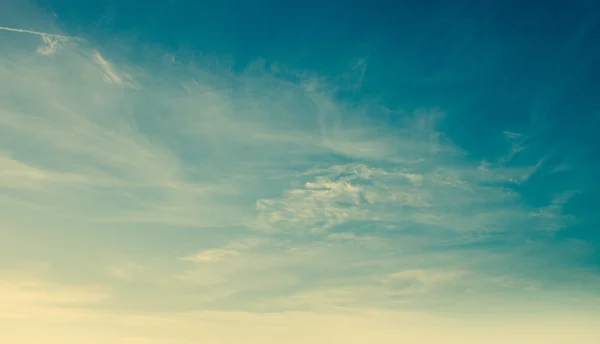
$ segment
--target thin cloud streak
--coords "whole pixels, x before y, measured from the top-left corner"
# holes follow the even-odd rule
[[[69,40],[81,41],[85,41],[84,39],[79,37],[56,34],[42,32],[30,30],[0,26],[0,30],[6,31],[10,32],[21,33],[36,35],[43,37],[49,37],[62,39]]]

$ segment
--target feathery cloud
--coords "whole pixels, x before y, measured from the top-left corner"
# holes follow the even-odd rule
[[[560,319],[588,330],[587,336],[575,331],[569,335],[583,343],[596,335],[584,322],[596,317],[598,275],[581,264],[594,249],[593,244],[569,238],[565,233],[579,220],[569,208],[586,189],[573,177],[569,183],[547,182],[544,177],[567,178],[578,168],[555,167],[526,132],[499,131],[489,139],[506,148],[503,152],[471,154],[472,147],[460,147],[444,129],[444,121],[454,121],[453,114],[429,107],[407,113],[368,99],[350,102],[338,96],[348,78],[287,70],[284,65],[255,64],[240,72],[204,57],[193,63],[181,57],[142,64],[130,56],[66,35],[0,27],[7,34],[41,36],[45,46],[13,38],[0,48],[0,199],[3,211],[0,229],[0,318],[41,328],[60,319],[65,334],[77,326],[98,334],[106,327],[112,333],[97,337],[116,343],[194,342],[203,339],[233,344],[245,339],[295,342],[389,342],[457,340],[469,332],[477,343],[500,335],[502,326],[476,333],[483,320],[445,314],[481,314],[481,309],[511,317],[528,308],[532,318],[542,318],[530,309],[555,309]],[[24,262],[43,259],[52,268],[42,273],[22,267]],[[361,58],[349,78],[363,82],[367,60]],[[156,56],[173,56],[172,52],[156,51]],[[581,317],[565,316],[573,308]],[[399,323],[406,324],[405,332],[396,330]],[[489,315],[493,324],[505,324]],[[528,327],[519,327],[524,339]],[[395,120],[382,120],[382,112]]]

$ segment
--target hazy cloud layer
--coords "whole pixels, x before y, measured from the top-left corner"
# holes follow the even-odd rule
[[[545,152],[530,134],[499,129],[493,140],[506,149],[481,159],[454,142],[441,127],[453,117],[439,109],[424,108],[409,114],[371,99],[350,102],[337,95],[340,89],[360,89],[370,59],[361,57],[343,76],[319,74],[254,63],[241,73],[212,64],[209,56],[193,63],[160,50],[154,54],[167,56],[150,67],[125,55],[55,29],[52,33],[2,26],[0,32],[0,139],[0,316],[9,326],[0,325],[0,333],[8,333],[11,343],[32,343],[39,339],[24,326],[30,323],[57,343],[192,343],[271,342],[439,342],[561,342],[591,343],[598,334],[591,325],[598,316],[597,272],[580,264],[596,250],[592,243],[559,236],[582,221],[568,207],[571,200],[586,191],[586,185],[545,184],[542,197],[532,198],[526,185],[579,168],[551,160],[552,146]]]

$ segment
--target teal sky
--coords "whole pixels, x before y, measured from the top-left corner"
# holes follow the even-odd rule
[[[0,339],[12,343],[114,343],[118,344],[209,343],[593,343],[600,335],[594,324],[600,320],[599,190],[600,155],[598,99],[600,7],[591,1],[537,3],[532,1],[279,2],[273,1],[166,1],[143,4],[132,1],[1,0],[0,13]]]

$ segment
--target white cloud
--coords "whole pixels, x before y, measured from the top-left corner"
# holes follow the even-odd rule
[[[448,163],[444,154],[437,158],[433,156],[431,161],[417,164],[399,163],[382,167],[372,163],[372,167],[362,164],[350,164],[330,165],[326,168],[308,170],[306,176],[310,179],[301,187],[296,187],[284,192],[281,197],[259,200],[256,207],[260,212],[255,225],[268,230],[301,230],[306,229],[314,231],[326,230],[353,221],[375,221],[390,222],[405,225],[418,224],[438,227],[457,232],[505,232],[519,226],[537,211],[546,211],[544,207],[530,208],[520,201],[518,193],[508,188],[507,184],[518,185],[538,167],[511,168],[491,165],[483,169],[468,163]],[[560,229],[562,222],[558,204],[553,204],[557,222],[556,229]],[[545,225],[529,227],[530,230],[542,229]],[[300,179],[294,183],[299,184]]]
[[[240,253],[234,250],[214,249],[210,249],[212,250],[207,250],[188,256],[181,258],[183,260],[200,263],[207,262],[214,262],[223,260],[232,257],[238,256]]]
[[[429,271],[420,269],[422,270],[407,270],[390,274],[385,280],[386,282],[397,280],[415,280],[425,285],[432,285],[445,282],[451,282],[455,280],[465,273],[464,272],[458,271]]]
[[[42,32],[31,30],[27,30],[23,29],[15,28],[0,26],[0,30],[17,33],[22,33],[36,35],[43,37],[47,37],[48,36],[63,39],[69,39],[82,40],[79,38],[68,36],[57,34],[53,34]]]
[[[508,139],[512,139],[512,140],[520,138],[523,136],[521,133],[514,132],[508,131],[504,131],[503,133]]]
[[[373,236],[359,236],[354,233],[348,232],[342,232],[338,233],[333,233],[328,235],[327,238],[331,240],[342,240],[361,241],[366,241],[377,240],[377,238]]]
[[[102,57],[98,51],[93,52],[93,57],[96,62],[102,69],[104,73],[104,80],[108,83],[120,85],[124,85],[132,78],[126,74],[123,74],[118,71],[107,61]]]
[[[36,35],[41,37],[44,44],[37,49],[37,52],[42,55],[49,56],[54,55],[61,47],[65,42],[72,41],[84,41],[80,38],[57,34],[54,34],[30,30],[0,26],[0,30],[14,33],[19,34],[23,34]]]
[[[20,65],[7,64],[0,72],[5,83],[0,87],[10,96],[0,107],[0,140],[3,147],[12,147],[9,155],[3,154],[0,162],[8,168],[3,169],[1,185],[7,186],[47,187],[49,183],[61,183],[60,187],[77,184],[78,189],[72,189],[70,196],[79,199],[77,205],[63,204],[81,210],[78,215],[95,221],[128,222],[169,222],[178,224],[213,225],[217,219],[226,220],[227,216],[220,216],[213,202],[215,194],[228,193],[237,186],[233,182],[221,183],[222,188],[216,189],[214,181],[193,182],[189,178],[187,168],[174,153],[159,142],[151,140],[135,128],[133,112],[127,110],[128,101],[121,92],[102,86],[102,74],[107,73],[113,81],[123,80],[113,68],[106,64],[101,74],[95,67],[95,62],[76,52],[65,49],[59,58],[67,63],[62,71],[60,61],[37,64],[25,59]],[[104,195],[112,192],[112,201],[101,206],[85,206],[95,199],[89,194]],[[37,101],[27,103],[23,95],[38,95]],[[65,189],[59,190],[56,184],[50,191],[65,193]],[[102,212],[110,204],[116,205],[111,211]],[[210,222],[203,214],[209,214],[216,219]],[[219,209],[233,213],[226,204]],[[59,203],[51,206],[60,207],[64,205]],[[25,161],[35,161],[35,166]],[[50,155],[60,159],[49,159]],[[95,198],[99,203],[103,198]],[[57,68],[51,67],[56,62]],[[83,204],[80,197],[85,197]],[[45,81],[37,81],[41,77]]]
[[[37,52],[41,54],[42,55],[54,55],[60,48],[62,43],[63,43],[69,40],[67,39],[62,37],[58,37],[50,35],[44,35],[43,34],[42,39],[45,45],[39,48],[38,48]]]
[[[234,241],[227,244],[220,248],[203,250],[193,254],[181,258],[182,260],[199,263],[210,262],[214,262],[231,259],[238,256],[244,252],[257,247],[258,246],[265,243],[265,241],[257,238],[246,238],[240,240]]]

